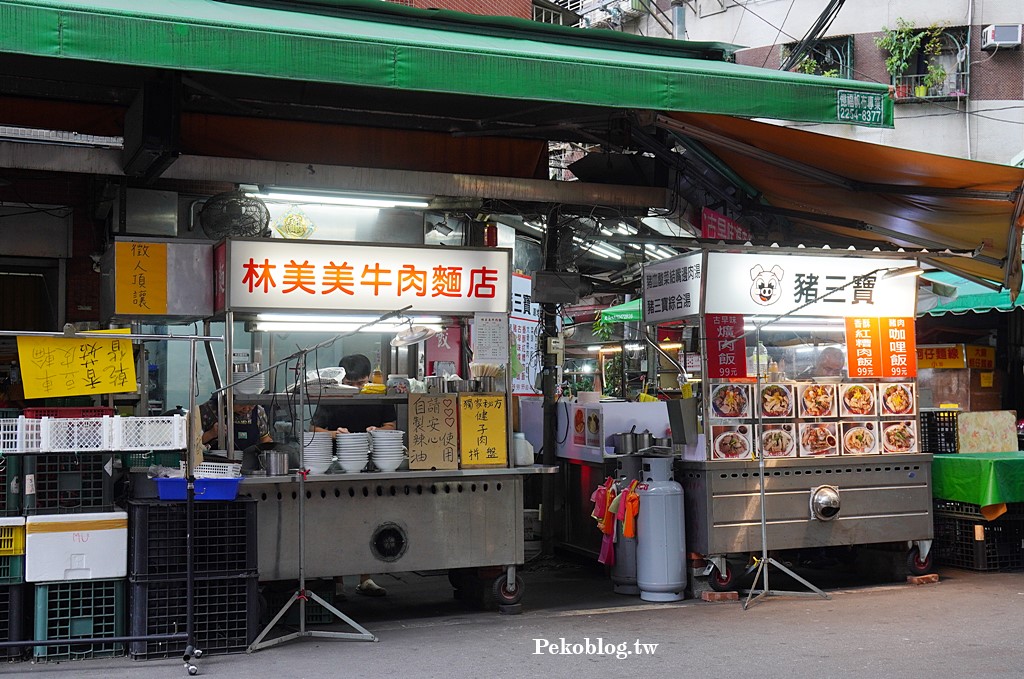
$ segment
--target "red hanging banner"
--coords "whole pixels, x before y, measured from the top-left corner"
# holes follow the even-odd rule
[[[736,314],[705,314],[705,327],[707,335],[707,366],[709,379],[732,378],[747,378],[746,353],[746,344],[744,335],[744,316]]]

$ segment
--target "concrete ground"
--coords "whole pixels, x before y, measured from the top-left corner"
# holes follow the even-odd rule
[[[352,595],[340,608],[379,637],[378,643],[316,639],[299,640],[252,654],[205,657],[198,661],[201,676],[306,678],[341,677],[475,678],[656,676],[865,678],[1024,677],[1024,572],[984,573],[939,568],[940,582],[916,587],[858,566],[799,571],[805,578],[828,591],[832,600],[772,595],[744,611],[739,602],[707,603],[695,598],[672,604],[654,604],[612,593],[607,577],[591,566],[552,557],[533,560],[523,574],[527,587],[522,614],[512,616],[470,609],[454,599],[445,573],[412,573],[376,578],[390,590],[388,598],[372,599]],[[34,679],[163,678],[187,676],[180,660],[136,661],[122,658],[79,662],[0,665],[0,674]],[[774,589],[798,589],[774,571],[769,581]]]

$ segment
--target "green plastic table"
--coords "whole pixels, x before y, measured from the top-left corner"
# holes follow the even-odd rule
[[[933,496],[937,498],[975,504],[980,506],[1024,502],[1024,451],[988,453],[938,454],[933,456],[932,470]]]

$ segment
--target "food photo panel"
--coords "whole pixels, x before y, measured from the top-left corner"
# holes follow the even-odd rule
[[[879,453],[879,424],[875,421],[845,421],[840,423],[841,437],[841,455],[866,455]]]
[[[872,417],[877,415],[876,390],[874,384],[855,383],[857,384],[839,384],[840,404],[840,413],[842,417]]]
[[[913,383],[884,383],[879,385],[879,399],[881,406],[881,416],[910,416],[916,413],[915,387]]]
[[[799,407],[800,417],[815,418],[835,417],[837,413],[836,406],[836,384],[801,384],[798,389],[799,397]]]
[[[801,423],[799,427],[799,457],[818,457],[839,455],[837,428],[837,423]]]
[[[762,426],[759,439],[760,443],[759,449],[764,458],[797,457],[797,429],[795,424],[771,424]]]
[[[713,425],[711,429],[712,433],[712,459],[745,460],[752,459],[751,431],[752,425],[739,425],[735,426]]]
[[[762,385],[760,400],[761,414],[763,418],[794,418],[794,385],[774,383]]]
[[[750,396],[749,386],[741,384],[712,384],[710,394],[712,412],[710,417],[717,418],[745,419],[751,417]]]
[[[886,454],[892,454],[915,453],[919,452],[916,421],[887,421],[881,423],[881,453]]]

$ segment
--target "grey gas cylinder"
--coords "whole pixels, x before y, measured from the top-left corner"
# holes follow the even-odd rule
[[[644,457],[642,462],[641,481],[636,490],[640,498],[637,528],[637,582],[642,600],[656,602],[669,602],[683,600],[687,581],[686,568],[686,547],[684,523],[683,490],[681,485],[671,479],[673,457]]]
[[[636,538],[627,538],[622,535],[622,526],[621,521],[617,527],[617,540],[615,544],[615,561],[610,573],[610,578],[613,584],[613,592],[625,595],[637,595],[640,591],[637,582],[637,575]],[[630,455],[616,458],[616,467],[615,478],[623,488],[627,488],[631,481],[640,479],[641,464],[642,460],[640,456]]]

